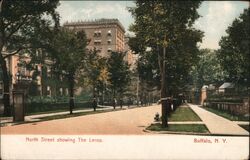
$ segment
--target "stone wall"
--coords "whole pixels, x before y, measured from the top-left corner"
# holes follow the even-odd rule
[[[205,101],[204,106],[208,106],[215,109],[220,110],[226,111],[233,115],[240,115],[249,116],[249,98],[244,98],[243,101],[243,103],[237,103],[221,102],[206,102]]]

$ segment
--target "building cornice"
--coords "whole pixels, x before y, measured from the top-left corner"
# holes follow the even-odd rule
[[[108,25],[117,25],[125,34],[125,29],[123,25],[122,25],[118,19],[107,19],[103,18],[101,19],[89,20],[83,21],[71,22],[67,22],[62,25],[65,27],[70,27],[81,26],[85,27],[90,26],[96,26],[105,25],[103,26]]]

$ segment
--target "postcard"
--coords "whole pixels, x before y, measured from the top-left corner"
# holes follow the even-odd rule
[[[215,160],[234,159],[249,160],[249,109],[250,97],[249,24],[250,3],[246,1],[88,1],[61,1],[57,0],[37,1],[14,1],[0,0],[0,126],[1,160],[21,159],[133,159],[175,159],[179,160],[194,159]]]

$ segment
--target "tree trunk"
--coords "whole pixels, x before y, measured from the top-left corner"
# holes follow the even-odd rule
[[[3,57],[2,52],[2,47],[0,47],[0,61],[3,77],[3,86],[4,84],[3,94],[4,110],[4,115],[7,116],[11,116],[10,98],[10,78],[8,74],[7,66],[6,62]]]
[[[162,112],[162,127],[168,127],[168,121],[167,117],[168,113],[168,104],[166,98],[167,98],[167,94],[166,85],[167,85],[166,80],[166,64],[165,60],[166,56],[166,49],[164,46],[163,51],[162,62],[163,63],[159,62],[160,65],[162,64],[162,67],[160,66],[161,72],[161,96]],[[161,60],[161,58],[157,59],[160,60]],[[160,56],[159,54],[158,57]]]
[[[74,106],[75,108],[74,99],[74,75],[69,75],[68,79],[69,81],[69,93],[70,97],[69,104],[70,114],[74,113],[73,112]]]

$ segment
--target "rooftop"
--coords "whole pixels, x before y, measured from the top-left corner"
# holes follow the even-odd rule
[[[230,88],[234,88],[234,84],[232,83],[226,82],[220,86],[219,89]]]
[[[81,26],[81,25],[85,26],[90,25],[99,25],[114,24],[118,24],[123,31],[125,32],[125,29],[118,19],[112,19],[100,18],[102,19],[87,20],[83,21],[81,20],[73,22],[68,22],[68,21],[63,24],[65,26],[72,26],[77,25]]]

